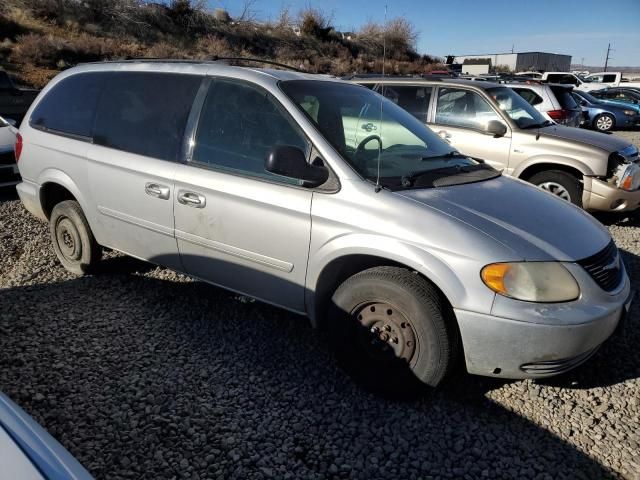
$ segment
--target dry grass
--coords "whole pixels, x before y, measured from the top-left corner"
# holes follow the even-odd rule
[[[0,8],[0,64],[13,71],[23,83],[40,87],[58,71],[82,62],[137,57],[206,59],[216,56],[248,56],[270,59],[313,72],[343,74],[380,71],[383,39],[387,48],[386,71],[405,74],[426,72],[436,60],[430,57],[420,57],[415,50],[417,32],[406,19],[393,19],[385,25],[367,24],[352,39],[346,39],[332,28],[333,17],[319,9],[307,8],[295,15],[285,7],[274,21],[261,24],[255,22],[251,1],[247,2],[242,18],[232,19],[219,10],[213,13],[205,11],[202,3],[192,0],[174,0],[168,5],[127,0],[4,0]],[[294,25],[300,25],[299,35],[294,30]]]

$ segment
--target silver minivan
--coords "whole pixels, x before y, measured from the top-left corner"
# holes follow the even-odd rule
[[[22,181],[17,188],[25,208],[49,223],[53,247],[63,267],[78,274],[98,271],[102,247],[114,249],[310,317],[313,324],[326,330],[342,366],[364,386],[394,395],[423,384],[438,386],[460,361],[473,374],[510,378],[544,377],[567,371],[589,358],[616,328],[630,306],[630,284],[621,257],[607,230],[584,211],[524,182],[503,176],[488,164],[460,154],[406,111],[366,88],[329,77],[277,70],[226,66],[213,62],[130,61],[83,65],[59,74],[36,99],[20,129],[16,149]]]

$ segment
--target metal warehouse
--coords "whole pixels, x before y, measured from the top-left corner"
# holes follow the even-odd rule
[[[454,62],[460,64],[464,64],[466,60],[476,60],[487,59],[493,68],[499,65],[508,67],[513,71],[569,71],[572,57],[569,55],[541,52],[521,52],[519,53],[481,54],[475,55],[461,55],[455,56]]]

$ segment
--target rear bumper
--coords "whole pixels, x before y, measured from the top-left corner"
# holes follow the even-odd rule
[[[634,211],[640,207],[640,190],[630,192],[619,189],[615,186],[598,179],[586,177],[584,185],[583,206],[585,209],[590,210],[617,212]]]
[[[44,220],[47,220],[46,216],[42,208],[39,197],[39,191],[40,187],[35,183],[23,179],[22,182],[18,183],[16,187],[21,202],[28,211],[35,216]]]

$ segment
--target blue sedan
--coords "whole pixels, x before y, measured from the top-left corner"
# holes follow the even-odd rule
[[[623,104],[599,99],[588,93],[578,90],[573,90],[572,94],[577,102],[583,110],[583,119],[580,126],[594,129],[598,131],[605,132],[611,131],[615,128],[628,128],[640,126],[640,106],[632,104]]]
[[[6,396],[0,392],[0,478],[15,480],[94,480],[81,464],[38,424]]]

